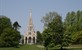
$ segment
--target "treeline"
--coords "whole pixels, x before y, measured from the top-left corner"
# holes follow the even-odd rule
[[[73,12],[68,12],[66,18],[64,22],[65,32],[66,34],[70,34],[69,35],[73,40],[73,44],[82,44],[82,11],[76,11],[78,12],[71,11]]]
[[[56,12],[50,12],[45,15],[42,19],[43,20],[41,20],[43,24],[44,22],[44,31],[40,34],[39,30],[37,33],[37,41],[39,44],[43,44],[46,48],[46,50],[48,49],[48,47],[60,46],[60,49],[62,50],[64,46],[68,46],[70,44],[82,44],[82,11],[78,10],[77,12],[71,11],[73,12],[68,12],[64,21],[62,20],[62,16],[61,16]]]
[[[5,16],[0,16],[0,47],[18,47],[20,38],[21,38],[20,32],[17,30],[22,26],[19,25],[17,21],[12,24],[11,20],[7,17]]]

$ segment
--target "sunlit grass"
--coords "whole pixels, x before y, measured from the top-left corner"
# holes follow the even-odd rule
[[[39,45],[23,45],[17,48],[12,47],[8,48],[0,48],[0,50],[45,50],[45,48],[43,46]],[[71,45],[68,47],[64,47],[64,50],[82,50],[82,45]],[[49,50],[59,50],[59,48],[49,48]]]

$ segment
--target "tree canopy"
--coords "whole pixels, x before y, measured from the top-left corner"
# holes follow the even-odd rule
[[[79,35],[81,34],[79,32],[82,31],[82,11],[78,10],[77,12],[72,11],[72,12],[68,12],[65,21],[64,21],[65,33],[70,35],[71,37],[71,38],[77,34],[78,34],[76,37],[78,36],[79,38],[80,36],[78,36]],[[77,44],[82,39],[78,40]],[[73,42],[74,42],[74,39],[73,39]],[[76,39],[78,39],[76,38]]]
[[[64,33],[64,31],[62,19],[60,15],[58,15],[54,17],[51,22],[49,22],[46,29],[45,28],[43,32],[44,40],[44,45],[46,48],[46,50],[48,46],[54,47],[52,46],[60,45],[61,46],[61,50],[64,45],[62,44],[66,42],[64,36],[65,38]],[[49,16],[44,17],[47,18]],[[46,20],[47,20],[47,19],[46,18]],[[45,22],[46,22],[46,21],[45,20]]]
[[[44,25],[46,28],[44,28],[44,30],[42,34],[43,35],[43,39],[44,45],[46,48],[47,49],[49,47],[53,47],[57,45],[60,45],[61,49],[65,46],[68,46],[70,44],[82,44],[82,11],[78,10],[77,12],[71,11],[73,12],[68,12],[64,21],[65,22],[62,22],[62,18],[61,17],[58,13],[54,12],[51,12],[47,13],[47,15],[42,18],[42,21]]]
[[[19,45],[20,36],[20,32],[17,30],[13,29],[13,27],[10,19],[5,16],[0,16],[0,47],[15,47]]]

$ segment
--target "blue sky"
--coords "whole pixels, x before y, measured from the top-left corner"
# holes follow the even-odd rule
[[[25,34],[27,30],[28,21],[29,17],[29,10],[32,9],[32,14],[33,22],[35,30],[36,32],[38,30],[42,32],[43,30],[43,22],[42,24],[41,19],[44,15],[45,16],[46,13],[50,12],[55,11],[61,15],[63,19],[64,20],[67,13],[68,12],[80,10],[82,10],[82,0],[0,0],[0,15],[4,15],[10,18],[12,22],[18,21],[19,23],[22,27],[20,29],[21,34]]]

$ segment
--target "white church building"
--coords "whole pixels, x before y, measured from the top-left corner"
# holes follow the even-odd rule
[[[27,29],[27,31],[24,36],[24,44],[35,44],[36,42],[37,37],[37,33],[35,32],[33,23],[32,16],[32,10],[30,10],[29,21]]]

